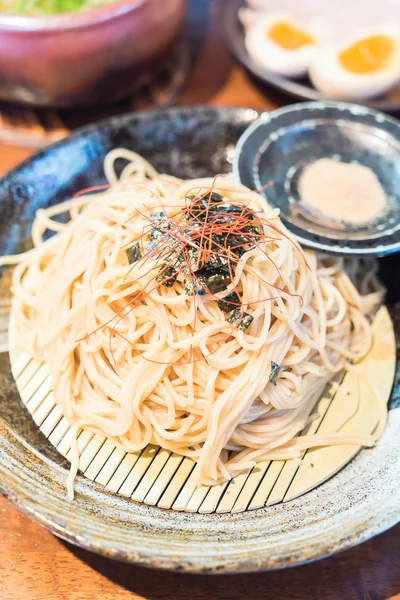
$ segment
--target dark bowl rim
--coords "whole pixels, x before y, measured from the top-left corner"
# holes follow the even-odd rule
[[[239,106],[232,105],[216,106],[210,106],[202,104],[193,104],[195,105],[175,106],[170,107],[166,106],[153,109],[133,110],[112,116],[105,117],[87,125],[79,127],[72,131],[67,135],[36,150],[13,167],[0,176],[0,185],[23,168],[29,165],[33,161],[47,153],[50,150],[55,149],[76,138],[84,137],[100,127],[111,125],[115,122],[123,123],[133,118],[138,119],[151,119],[154,115],[166,113],[171,114],[186,114],[201,113],[205,111],[217,113],[229,113],[233,116],[237,113],[250,111],[256,119],[260,118],[263,113],[270,112],[269,110],[258,109],[243,105]]]
[[[338,112],[347,111],[361,117],[372,117],[379,118],[379,126],[389,125],[400,132],[400,120],[395,117],[364,104],[360,104],[338,100],[311,100],[307,101],[301,101],[280,107],[268,112],[267,120],[262,114],[243,133],[237,142],[235,155],[232,164],[232,174],[236,182],[251,187],[248,181],[242,181],[241,159],[254,134],[274,120],[277,128],[281,117],[288,114],[301,111],[300,119],[304,118],[304,113],[314,109],[319,111],[322,115],[327,109]],[[383,243],[390,238],[391,234],[385,233],[375,239],[371,245],[362,240],[358,241],[347,238],[347,244],[336,245],[337,241],[319,233],[316,240],[312,232],[308,236],[306,227],[302,228],[289,220],[282,213],[281,220],[292,233],[300,244],[317,252],[321,251],[330,253],[334,256],[352,256],[361,258],[374,257],[378,258],[400,251],[400,240]],[[352,242],[358,245],[348,245]]]
[[[4,13],[0,13],[0,31],[13,31],[18,32],[41,33],[44,31],[65,30],[85,28],[97,25],[137,10],[149,3],[152,0],[111,0],[110,2],[98,7],[80,11],[76,11],[59,14],[40,15],[36,16],[17,15]]]

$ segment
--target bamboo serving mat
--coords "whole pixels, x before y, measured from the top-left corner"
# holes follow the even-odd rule
[[[104,486],[110,491],[148,505],[155,505],[161,508],[194,513],[237,513],[291,500],[314,488],[336,473],[356,455],[360,448],[353,445],[341,445],[312,449],[304,452],[304,464],[293,461],[262,461],[250,471],[238,475],[229,482],[212,487],[204,486],[196,487],[193,473],[195,462],[154,445],[149,445],[141,452],[125,453],[106,437],[82,431],[77,439],[81,455],[79,467],[84,476]],[[378,393],[385,402],[389,399],[394,377],[396,358],[395,338],[391,320],[387,308],[381,307],[373,323],[373,345],[369,353],[355,368],[359,376],[359,405],[353,416],[356,401],[353,376],[349,373],[338,375],[335,380],[336,384],[328,384],[314,411],[320,416],[301,433],[326,433],[336,431],[340,426],[340,432],[348,434],[368,434],[373,432],[378,422]],[[48,366],[32,358],[18,347],[10,333],[10,353],[12,370],[22,401],[42,432],[64,457],[70,460],[71,446],[71,430],[68,422],[55,402]]]

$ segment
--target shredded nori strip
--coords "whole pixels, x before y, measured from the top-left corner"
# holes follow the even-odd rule
[[[197,200],[190,206],[190,210],[189,215],[198,220],[204,221],[208,212],[209,216],[213,211],[215,205],[220,203],[223,201],[223,197],[219,194],[215,192],[212,192],[211,195],[207,193],[204,197]],[[195,196],[192,195],[185,198],[190,202],[195,201]]]
[[[235,305],[240,305],[240,298],[236,292],[234,291],[222,299],[218,300],[217,303],[218,306],[223,312],[228,313],[232,311],[235,307]]]
[[[205,197],[206,202],[207,201],[209,201],[212,203],[221,203],[223,200],[223,196],[216,192],[212,192],[211,194],[207,194]]]
[[[222,253],[225,248],[229,248],[232,253],[236,256],[240,258],[244,254],[246,250],[243,246],[252,242],[249,236],[243,235],[242,236],[229,234],[230,235],[226,235],[212,234],[212,239],[213,245],[212,250],[218,253]]]
[[[206,268],[209,267],[213,269],[217,269],[229,272],[228,262],[228,258],[224,256],[222,256],[218,254],[211,254],[207,262]]]
[[[241,256],[247,251],[241,246],[237,246],[239,247],[231,248],[232,253],[239,259],[241,258]]]
[[[238,327],[239,330],[245,332],[251,324],[254,319],[252,315],[242,311],[242,310],[239,306],[228,315],[227,321],[234,325]]]
[[[268,380],[276,386],[277,384],[277,380],[279,373],[281,369],[281,366],[273,361],[271,361],[271,372]]]
[[[215,294],[221,291],[225,290],[230,281],[230,279],[226,272],[210,269],[202,268],[196,272],[196,275],[189,279],[188,277],[184,282],[185,288],[185,293],[188,295],[204,295],[208,292],[212,294]]]
[[[172,266],[163,266],[156,277],[156,281],[160,283],[166,287],[172,287],[174,284],[177,278],[177,274],[173,267]]]
[[[194,279],[185,279],[184,282],[184,290],[186,295],[191,295],[189,296],[195,295],[199,296],[202,295],[206,295],[206,289],[205,287],[203,288],[200,283],[197,279],[193,278]]]
[[[230,277],[227,277],[226,273],[221,273],[217,272],[212,274],[206,278],[202,279],[202,280],[208,289],[211,294],[214,294],[219,292],[225,290],[230,281]]]
[[[159,223],[160,227],[155,226],[151,227],[150,232],[150,239],[154,241],[154,240],[158,240],[167,235],[165,229],[169,230],[171,227],[171,223],[167,219],[167,214],[163,211],[159,212],[154,212],[150,214],[151,218],[154,223]]]
[[[140,249],[140,244],[137,242],[130,247],[125,250],[128,260],[129,264],[132,264],[136,262],[142,257]]]
[[[240,215],[249,219],[254,220],[255,216],[252,210],[246,206],[241,204],[222,203],[212,207],[213,212],[219,212],[217,213]]]
[[[183,256],[178,257],[177,262],[182,264],[182,269],[181,269],[184,274],[190,274],[196,272],[199,268],[199,254],[198,250],[193,248],[188,248]]]

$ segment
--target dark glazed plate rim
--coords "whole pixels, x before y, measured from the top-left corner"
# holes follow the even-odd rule
[[[259,158],[261,146],[253,141],[253,137],[262,130],[266,130],[263,142],[267,140],[268,136],[280,129],[306,120],[325,117],[338,122],[342,119],[357,120],[363,125],[372,126],[387,133],[394,134],[400,142],[400,122],[396,119],[366,106],[343,102],[325,101],[312,101],[292,104],[269,113],[265,113],[244,132],[238,142],[233,163],[233,174],[236,181],[253,189],[257,188],[254,170],[256,162]],[[400,232],[397,228],[393,233],[383,233],[382,236],[369,239],[336,239],[301,228],[282,215],[282,220],[286,226],[296,237],[300,243],[315,250],[324,251],[343,256],[380,257],[400,251]],[[253,169],[251,174],[241,166],[245,158],[251,157]]]
[[[312,561],[357,544],[396,524],[400,518],[400,490],[397,484],[400,467],[400,441],[397,433],[400,423],[400,409],[395,408],[389,412],[389,424],[379,444],[371,451],[362,452],[339,474],[308,494],[290,502],[239,514],[217,514],[207,515],[180,513],[147,506],[112,495],[101,486],[79,475],[76,482],[76,499],[72,505],[67,501],[65,492],[66,462],[59,457],[42,452],[29,437],[20,436],[9,424],[9,419],[0,420],[0,490],[15,506],[56,535],[77,545],[105,556],[150,567],[182,571],[208,573],[248,572],[282,568]],[[185,131],[193,132],[202,121],[221,123],[225,132],[234,122],[237,135],[259,114],[251,109],[226,109],[195,107],[132,114],[105,120],[77,131],[67,138],[35,154],[0,180],[0,185],[8,190],[7,185],[20,174],[37,175],[32,165],[42,168],[40,159],[63,145],[71,152],[69,145],[73,140],[84,141],[86,136],[108,134],[112,124],[121,132],[129,127],[130,139],[140,139],[143,124],[162,117],[166,122],[165,132],[169,131],[168,125],[181,117]],[[3,353],[0,358],[3,363],[0,381],[0,403],[17,392],[9,372],[8,358]],[[30,419],[16,396],[18,403],[18,420]]]
[[[328,100],[330,99],[312,87],[311,83],[308,85],[298,82],[294,79],[290,79],[273,73],[256,64],[251,58],[241,43],[238,42],[236,31],[238,24],[240,24],[237,14],[239,9],[245,4],[245,0],[221,0],[222,7],[221,14],[221,20],[224,36],[232,53],[240,63],[254,75],[265,83],[297,100]],[[400,101],[396,100],[378,99],[361,101],[359,103],[372,108],[386,112],[395,112],[400,111]]]
[[[227,116],[227,122],[235,117],[240,117],[254,123],[264,112],[245,106],[232,107],[228,106],[224,107],[216,107],[201,105],[190,105],[192,106],[162,108],[130,112],[111,117],[107,117],[78,128],[63,138],[45,146],[34,152],[0,177],[0,186],[15,175],[33,162],[51,152],[55,149],[62,147],[77,139],[84,138],[90,134],[115,125],[124,126],[133,122],[150,121],[159,116],[166,116],[174,118],[181,116],[186,117],[192,117],[208,113],[216,117]]]

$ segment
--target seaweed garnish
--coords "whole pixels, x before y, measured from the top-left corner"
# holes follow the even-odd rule
[[[137,242],[130,247],[125,250],[126,255],[129,263],[130,265],[133,264],[139,260],[142,256],[140,248],[140,244]]]
[[[223,272],[216,271],[214,272],[209,272],[206,274],[202,274],[200,278],[211,294],[215,294],[222,291],[226,290],[227,286],[230,282],[229,276]]]
[[[172,287],[176,281],[177,277],[177,273],[172,266],[164,265],[164,267],[160,269],[159,273],[156,277],[156,282],[160,283],[166,287]]]
[[[281,369],[281,366],[273,361],[271,361],[271,372],[269,377],[269,381],[276,386],[277,384],[277,380],[279,373]]]
[[[254,320],[253,316],[245,312],[239,307],[231,312],[228,316],[227,321],[232,324],[236,326],[241,332],[246,332],[249,327]]]
[[[202,295],[206,295],[206,288],[203,286],[201,284],[198,280],[194,278],[192,279],[186,278],[184,281],[184,290],[186,295],[191,296],[195,295],[198,296]]]
[[[217,192],[212,190],[203,194],[187,195],[184,208],[170,217],[165,210],[154,211],[149,214],[149,224],[144,232],[148,235],[146,256],[160,265],[154,277],[158,284],[168,288],[173,286],[177,280],[183,283],[186,296],[213,296],[222,312],[229,314],[228,320],[242,331],[246,331],[254,319],[250,314],[243,312],[240,293],[233,284],[233,290],[223,298],[214,297],[217,293],[226,292],[233,283],[236,269],[242,255],[256,245],[262,237],[263,228],[255,213],[245,204],[227,199]],[[131,265],[141,258],[139,245],[135,245],[126,252]]]
[[[228,313],[232,311],[235,307],[239,307],[241,304],[241,300],[239,296],[236,291],[234,291],[223,298],[217,301],[218,306],[223,312]]]

